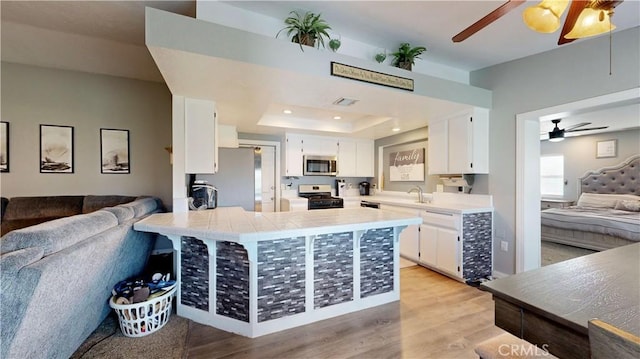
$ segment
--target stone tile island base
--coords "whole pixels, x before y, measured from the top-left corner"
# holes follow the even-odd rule
[[[365,225],[312,227],[306,235],[303,228],[288,232],[295,235],[278,236],[274,231],[254,240],[242,241],[231,235],[229,240],[219,239],[213,240],[203,235],[176,235],[158,230],[171,240],[175,251],[179,286],[177,297],[177,314],[203,324],[249,337],[255,337],[399,300],[399,255],[398,234],[407,225],[400,225],[396,217],[395,221],[372,221]],[[422,219],[394,213],[409,223]],[[383,212],[372,209],[334,210],[335,211]]]

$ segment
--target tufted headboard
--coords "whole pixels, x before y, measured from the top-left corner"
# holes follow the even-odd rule
[[[596,170],[586,172],[583,176],[578,179],[580,193],[618,194],[631,194],[640,195],[640,154],[630,157],[618,165],[610,167],[606,167]]]

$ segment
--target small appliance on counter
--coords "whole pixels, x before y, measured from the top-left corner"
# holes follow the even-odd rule
[[[345,196],[347,187],[346,183],[344,179],[336,179],[336,193],[338,197],[343,197]]]
[[[360,195],[370,195],[370,183],[368,182],[360,182],[359,185]]]
[[[299,185],[299,196],[308,199],[308,210],[338,208],[344,208],[344,202],[342,198],[331,197],[331,185]]]
[[[218,197],[217,188],[211,185],[207,181],[201,180],[197,180],[192,183],[191,189],[191,196],[189,199],[189,206],[191,210],[195,210],[214,209],[217,207],[217,201]]]

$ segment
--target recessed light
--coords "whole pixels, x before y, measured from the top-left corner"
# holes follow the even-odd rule
[[[284,112],[282,113],[287,114],[292,114],[292,111],[287,109],[286,109],[282,111]]]
[[[400,131],[400,128],[399,127],[396,127],[392,128],[393,133],[394,132],[396,132]]]
[[[341,116],[334,116],[333,119],[336,120],[340,120],[341,118]]]

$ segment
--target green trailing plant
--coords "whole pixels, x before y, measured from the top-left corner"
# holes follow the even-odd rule
[[[341,40],[339,39],[331,39],[328,44],[330,49],[334,52],[336,52],[339,48],[341,45]]]
[[[391,54],[394,56],[394,60],[392,61],[392,65],[401,68],[411,71],[412,66],[415,62],[415,59],[420,58],[419,56],[428,49],[426,47],[420,46],[412,48],[409,43],[402,43],[397,51]]]
[[[384,62],[387,56],[386,51],[385,52],[381,52],[376,54],[374,58],[376,62],[380,63]]]
[[[320,46],[325,47],[324,38],[330,39],[330,35],[326,31],[332,28],[327,24],[325,20],[321,18],[321,14],[315,14],[311,12],[307,12],[303,15],[301,15],[296,11],[292,11],[288,14],[291,15],[283,21],[287,25],[277,33],[276,38],[280,35],[281,32],[286,31],[287,36],[291,37],[291,41],[300,44],[300,48],[304,51],[302,45],[320,48]]]

